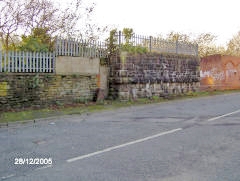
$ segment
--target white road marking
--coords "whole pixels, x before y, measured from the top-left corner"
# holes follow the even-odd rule
[[[221,118],[231,115],[238,113],[240,113],[240,110],[235,110],[237,111],[232,112],[219,116],[211,118],[207,120],[209,122],[214,121]]]
[[[152,139],[169,134],[177,132],[182,130],[182,128],[178,128],[176,129],[175,129],[168,131],[157,134],[147,137],[133,141],[129,142],[116,146],[111,147],[98,151],[88,154],[76,157],[66,160],[69,163],[73,162],[87,158],[88,158],[101,154],[115,150],[125,147],[135,144],[150,140],[151,139]]]
[[[168,131],[157,134],[147,137],[137,140],[129,142],[119,145],[111,147],[98,151],[88,154],[76,157],[66,160],[69,163],[73,162],[87,158],[88,158],[101,154],[115,150],[125,147],[135,144],[150,140],[158,137],[173,133],[183,130],[183,128],[179,128],[175,129]],[[223,115],[211,118],[207,120],[209,122],[214,121],[221,118],[238,113],[240,113],[240,109],[233,112],[228,113]]]
[[[3,177],[1,177],[1,180],[9,179],[10,178],[16,176],[13,174]]]

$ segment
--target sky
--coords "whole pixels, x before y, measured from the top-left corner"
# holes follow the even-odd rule
[[[165,35],[172,31],[189,34],[195,36],[201,33],[210,33],[217,36],[216,44],[221,45],[225,45],[240,29],[240,12],[239,8],[240,0],[143,0],[145,1],[137,0],[90,0],[96,4],[94,13],[92,17],[93,21],[102,26],[108,26],[122,30],[124,27],[133,29],[135,33],[148,36],[156,36],[160,34]]]

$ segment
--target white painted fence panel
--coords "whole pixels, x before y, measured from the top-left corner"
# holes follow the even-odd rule
[[[106,57],[107,55],[107,47],[105,43],[98,41],[89,41],[81,39],[80,40],[70,39],[65,39],[57,38],[56,41],[56,56],[67,56],[82,57],[97,58]]]
[[[0,52],[0,72],[19,73],[31,73],[35,72],[42,73],[53,73],[54,71],[55,57],[54,53],[48,52],[26,52],[16,51],[12,51],[7,53],[5,52]]]

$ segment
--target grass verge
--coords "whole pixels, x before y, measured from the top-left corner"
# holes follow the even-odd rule
[[[199,92],[190,92],[186,94],[182,95],[176,95],[164,98],[155,96],[154,95],[152,99],[142,98],[133,101],[122,101],[116,100],[112,101],[106,100],[102,102],[83,104],[71,105],[67,105],[42,109],[34,110],[31,109],[27,110],[14,112],[14,111],[10,112],[6,112],[0,113],[0,124],[27,120],[33,120],[43,118],[58,116],[66,115],[81,114],[101,111],[115,109],[123,107],[140,105],[165,102],[171,100],[177,100],[182,99],[208,96],[232,93],[240,92],[240,90],[229,90],[227,91],[221,91]]]

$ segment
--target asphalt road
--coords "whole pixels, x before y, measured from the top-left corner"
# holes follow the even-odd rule
[[[5,128],[0,128],[0,180],[19,181],[131,181],[240,181],[240,93],[176,101],[157,104],[131,107],[87,115],[71,115],[23,125],[16,125]],[[37,164],[37,160],[46,158],[52,160],[52,164]],[[25,164],[21,164],[21,159],[25,160]],[[30,165],[30,160],[35,162]]]

